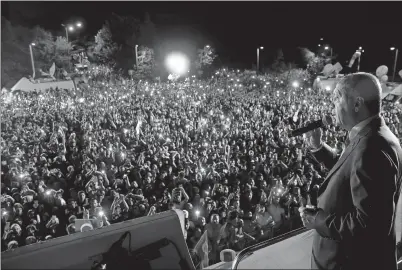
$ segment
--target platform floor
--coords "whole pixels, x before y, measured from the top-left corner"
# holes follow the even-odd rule
[[[262,249],[255,252],[241,261],[238,265],[238,269],[309,269],[310,267],[311,250],[312,246],[314,230],[311,230]]]

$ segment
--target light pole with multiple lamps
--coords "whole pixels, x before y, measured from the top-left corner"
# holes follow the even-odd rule
[[[260,50],[263,50],[264,48],[265,47],[260,47],[258,48],[257,49],[257,74],[259,72],[260,68],[259,69],[260,55]]]
[[[30,43],[29,46],[30,53],[31,59],[32,70],[33,72],[32,78],[35,79],[35,75],[36,75],[34,63],[33,52],[32,47],[36,45],[35,43]]]
[[[73,32],[75,29],[73,25],[69,25],[61,24],[64,28],[65,29],[67,42],[69,41],[68,31]],[[81,22],[77,22],[76,24],[75,22],[75,26],[78,28],[81,28],[82,27],[82,23]]]
[[[332,60],[333,53],[333,49],[332,46],[326,45],[324,45],[324,49],[327,51],[328,50],[330,50],[330,55]],[[324,38],[320,38],[320,43],[324,41]],[[318,47],[321,47],[321,44],[318,44]]]
[[[395,76],[397,64],[398,52],[399,52],[398,48],[392,47],[389,49],[392,51],[396,50],[395,51],[395,58],[394,62],[393,75],[393,82],[395,82]]]

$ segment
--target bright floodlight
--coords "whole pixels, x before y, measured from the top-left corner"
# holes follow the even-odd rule
[[[395,47],[391,47],[390,49],[391,51],[395,50]]]
[[[83,25],[81,24],[83,23],[80,22],[76,23],[77,28],[78,27],[81,27]]]
[[[31,46],[35,46],[36,44],[35,43],[31,43]]]
[[[293,87],[297,88],[299,85],[300,84],[296,81],[295,80],[292,84]]]
[[[265,49],[263,48],[265,47],[260,47],[261,50]]]
[[[359,47],[359,50],[362,50],[362,47]]]
[[[74,27],[73,26],[69,26],[68,29],[70,31],[74,31]]]
[[[188,71],[189,67],[189,61],[187,57],[183,54],[178,52],[176,52],[167,56],[166,61],[165,59],[165,64],[168,70],[173,73],[178,75],[182,75],[186,73]]]
[[[327,46],[326,45],[325,50],[328,50],[330,48]]]

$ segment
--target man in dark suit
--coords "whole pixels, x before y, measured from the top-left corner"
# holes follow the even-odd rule
[[[375,76],[365,73],[356,73],[345,77],[335,88],[333,99],[336,124],[348,131],[347,146],[341,155],[322,141],[322,129],[317,129],[306,134],[307,142],[316,158],[323,163],[330,171],[319,189],[317,207],[312,209],[303,207],[299,209],[304,225],[308,228],[315,230],[312,252],[311,265],[312,269],[396,269],[396,242],[394,226],[396,213],[395,209],[401,189],[402,163],[402,150],[398,140],[386,125],[380,114],[381,110],[381,85]]]

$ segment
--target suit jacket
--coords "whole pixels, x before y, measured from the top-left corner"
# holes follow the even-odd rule
[[[326,144],[314,154],[330,171],[318,191],[318,202],[317,207],[320,209],[314,221],[315,233],[312,251],[311,265],[313,269],[396,269],[396,244],[394,226],[395,210],[400,192],[400,187],[402,171],[402,150],[398,140],[386,125],[382,117],[376,117],[366,125],[350,143],[340,157]]]

